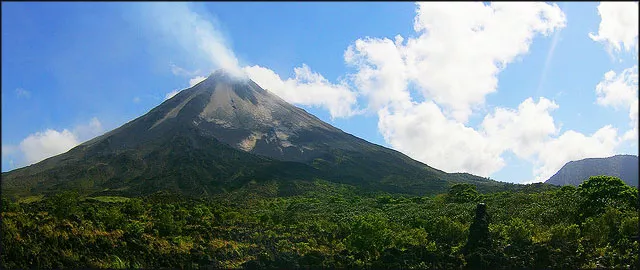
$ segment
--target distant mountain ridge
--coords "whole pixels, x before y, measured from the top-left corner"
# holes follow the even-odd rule
[[[132,196],[145,195],[160,191],[168,191],[197,196],[231,191],[254,183],[274,181],[285,191],[315,179],[356,186],[367,190],[419,194],[433,194],[446,192],[453,183],[464,182],[477,184],[480,191],[497,187],[507,187],[511,185],[468,174],[447,173],[412,159],[400,152],[370,143],[340,130],[263,89],[250,79],[234,77],[224,70],[218,70],[196,85],[177,94],[143,115],[111,131],[75,147],[67,152],[26,167],[1,174],[3,193],[15,196],[55,193],[63,190],[76,189],[85,194],[103,194]]]
[[[545,182],[546,184],[561,185],[572,185],[576,186],[580,184],[591,176],[602,175],[614,176],[621,179],[630,186],[638,187],[639,172],[638,167],[638,156],[632,155],[617,155],[612,157],[602,158],[589,158],[576,161],[571,161],[564,165],[558,172]]]

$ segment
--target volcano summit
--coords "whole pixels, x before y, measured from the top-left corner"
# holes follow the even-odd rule
[[[420,194],[432,194],[444,192],[454,182],[468,182],[477,184],[479,189],[507,185],[468,174],[449,174],[414,160],[401,153],[366,141],[346,133],[324,122],[303,110],[290,104],[246,78],[235,77],[223,70],[218,70],[198,84],[179,93],[142,116],[100,136],[79,145],[65,153],[49,158],[38,163],[2,174],[2,188],[8,195],[17,196],[54,193],[66,189],[75,189],[86,195],[109,194],[131,196],[144,195],[160,191],[170,191],[192,196],[203,196],[239,189],[250,183],[277,183],[282,194],[289,187],[315,180],[322,180],[351,185],[368,190]]]

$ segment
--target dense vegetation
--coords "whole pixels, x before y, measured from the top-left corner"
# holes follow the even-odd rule
[[[159,193],[141,198],[107,197],[80,197],[77,193],[67,192],[44,198],[24,198],[20,203],[2,199],[2,239],[1,268],[59,268],[63,267],[120,268],[186,268],[207,267],[222,268],[373,267],[377,268],[496,269],[551,268],[638,268],[638,190],[613,177],[592,177],[578,188],[570,186],[539,191],[526,190],[480,193],[471,184],[458,184],[451,187],[448,193],[434,196],[417,196],[363,193],[349,186],[317,181],[314,188],[301,195],[285,197],[257,195],[251,192],[230,194],[209,199],[194,199]]]

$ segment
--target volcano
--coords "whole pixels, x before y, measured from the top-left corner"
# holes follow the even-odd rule
[[[286,186],[318,180],[350,185],[367,190],[419,194],[433,194],[445,192],[452,183],[465,182],[477,184],[479,189],[498,186],[502,183],[467,174],[447,173],[418,162],[397,151],[373,144],[349,134],[288,103],[247,78],[238,78],[223,70],[218,70],[197,85],[182,91],[145,114],[113,130],[79,145],[66,152],[32,165],[1,174],[3,192],[14,197],[53,193],[72,189],[88,195],[105,195],[140,196],[160,191],[175,192],[192,196],[204,196],[232,191],[252,183],[275,183],[284,191]]]

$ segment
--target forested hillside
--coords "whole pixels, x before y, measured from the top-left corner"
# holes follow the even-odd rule
[[[362,192],[352,187],[328,182],[315,181],[315,188],[301,195],[287,197],[265,196],[271,192],[268,185],[261,186],[262,191],[248,190],[209,199],[189,199],[166,193],[159,193],[141,198],[109,197],[79,197],[75,192],[66,192],[48,198],[35,197],[25,198],[19,203],[2,199],[2,250],[0,267],[4,269],[29,268],[196,268],[203,267],[226,268],[355,268],[359,267],[421,269],[471,269],[628,268],[638,269],[638,190],[613,177],[601,176],[592,178],[578,187],[567,186],[548,190],[523,190],[481,194],[470,184],[456,184],[446,194],[424,197]]]

